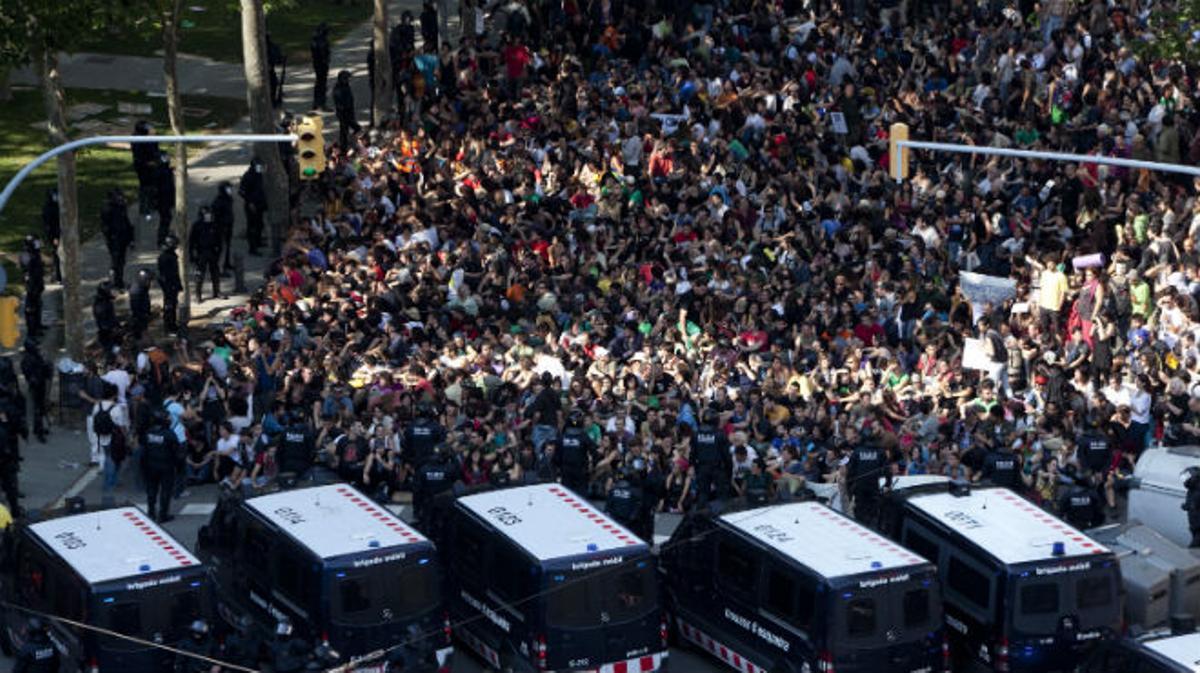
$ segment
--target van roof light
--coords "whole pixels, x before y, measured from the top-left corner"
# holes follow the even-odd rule
[[[151,570],[151,566],[148,564],[141,564],[139,567],[139,572],[148,572]]]
[[[872,561],[870,565],[871,569],[878,569],[882,567],[882,563],[879,561]]]
[[[588,543],[586,548],[588,552],[594,552],[598,551],[598,545],[595,543]]]
[[[368,543],[368,547],[373,548],[377,548],[381,545],[380,544],[379,540],[375,539],[371,539]]]
[[[1060,541],[1055,541],[1052,546],[1052,556],[1061,556],[1065,555],[1065,546],[1064,542]]]

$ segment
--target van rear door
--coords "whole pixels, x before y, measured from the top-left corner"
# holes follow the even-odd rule
[[[834,668],[837,672],[866,673],[885,670],[900,673],[930,672],[942,669],[942,618],[940,589],[934,569],[928,568],[912,572],[897,572],[860,576],[836,589],[833,599],[833,616],[827,626],[826,640],[833,648]]]
[[[327,573],[329,585],[330,607],[329,640],[334,649],[346,656],[361,655],[378,648],[396,645],[413,632],[425,634],[442,630],[440,587],[441,578],[437,560],[430,555],[409,555],[406,559],[365,565],[351,563]],[[444,644],[440,638],[421,639],[413,651],[422,653],[435,646],[441,648]]]
[[[548,669],[597,668],[603,664],[652,655],[665,649],[660,631],[661,617],[656,574],[653,559],[648,557],[624,561],[619,565],[579,571],[553,570],[547,572],[545,584],[545,650]],[[535,661],[540,643],[532,643]]]
[[[1120,626],[1119,578],[1114,560],[1097,561],[1069,559],[1022,570],[1012,587],[1008,602],[1014,608],[1010,611],[1011,633],[1009,639],[1010,659],[1015,670],[1026,669],[1040,670],[1075,664],[1100,641],[1114,637]]]
[[[147,588],[131,589],[126,586],[110,592],[98,588],[94,601],[94,618],[88,621],[96,626],[141,640],[162,644],[172,645],[185,635],[194,620],[208,617],[204,601],[202,579],[198,576],[180,578],[176,575],[175,580]],[[136,673],[143,671],[150,673],[167,670],[173,665],[174,655],[166,651],[126,639],[101,635],[97,640],[99,647],[95,654],[101,671],[109,670]],[[135,584],[155,581],[149,579],[139,581]]]

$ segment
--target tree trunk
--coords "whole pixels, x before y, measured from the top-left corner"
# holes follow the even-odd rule
[[[179,271],[183,287],[179,310],[179,325],[186,325],[190,317],[189,249],[190,222],[188,216],[188,201],[187,197],[188,171],[186,143],[175,143],[175,208],[174,221],[179,243]],[[170,0],[162,15],[162,37],[164,50],[163,67],[168,109],[168,114],[173,136],[186,134],[183,111],[183,106],[177,74],[178,22],[183,0]]]
[[[371,83],[374,91],[372,117],[376,125],[382,126],[389,115],[393,98],[392,83],[392,69],[388,47],[388,0],[374,0],[373,25],[374,49],[374,73],[375,81]]]
[[[64,346],[68,354],[77,361],[84,361],[84,322],[82,316],[80,265],[80,240],[74,152],[67,152],[57,156],[62,256]],[[43,43],[37,45],[35,56],[42,85],[44,107],[48,122],[50,146],[58,146],[68,142],[64,97],[56,52]]]
[[[240,0],[242,27],[243,58],[247,88],[247,96],[253,133],[270,134],[278,132],[273,119],[273,110],[270,98],[263,0]],[[269,143],[255,143],[254,154],[263,164],[268,203],[269,234],[273,251],[279,252],[290,221],[289,182],[277,145]]]
[[[0,66],[0,102],[9,102],[12,98],[12,93],[10,84],[11,66]]]

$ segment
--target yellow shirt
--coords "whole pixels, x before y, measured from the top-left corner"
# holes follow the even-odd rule
[[[1054,311],[1060,310],[1068,290],[1068,282],[1065,274],[1055,269],[1046,269],[1041,272],[1040,281],[1039,304],[1041,309]]]

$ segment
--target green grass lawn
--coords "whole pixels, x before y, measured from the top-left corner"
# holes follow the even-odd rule
[[[267,25],[272,38],[288,53],[288,66],[310,62],[309,44],[313,30],[318,23],[325,21],[330,26],[330,41],[335,42],[372,16],[371,0],[292,0],[290,8],[277,9],[267,15]],[[242,57],[240,14],[236,3],[228,0],[185,0],[181,25],[180,52],[204,56],[220,61],[240,63]],[[150,56],[161,49],[161,41],[154,30],[137,32],[123,31],[111,34],[98,34],[81,45],[79,51],[113,54]],[[145,20],[150,26],[151,19]]]
[[[97,146],[77,152],[77,176],[81,237],[85,240],[98,229],[99,211],[107,191],[115,186],[125,188],[132,204],[136,204],[136,178],[131,166],[131,155],[128,149]],[[30,89],[16,89],[12,101],[0,104],[0,184],[5,184],[24,165],[50,147],[45,128],[35,128],[35,124],[45,119],[40,92]],[[25,235],[41,232],[41,209],[47,190],[56,185],[56,162],[52,160],[40,167],[22,183],[0,215],[0,251],[17,252]],[[130,133],[138,116],[119,112],[118,103],[148,104],[153,108],[150,117],[160,129],[166,127],[166,98],[151,98],[139,93],[69,89],[66,96],[67,107],[87,102],[104,105],[107,109],[87,119],[121,124],[121,133]],[[190,132],[214,132],[228,128],[247,113],[245,103],[230,99],[190,96],[183,100],[189,114],[184,118]],[[79,129],[78,124],[71,131],[71,138],[106,133],[95,129]]]

